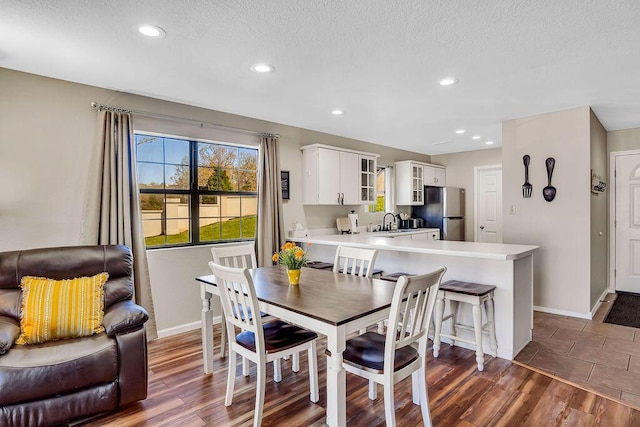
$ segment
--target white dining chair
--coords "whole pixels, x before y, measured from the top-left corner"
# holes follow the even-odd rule
[[[271,361],[275,362],[284,356],[307,350],[310,387],[310,400],[315,403],[319,400],[318,370],[316,348],[317,334],[313,332],[279,320],[274,320],[265,324],[260,316],[249,315],[260,310],[252,278],[247,269],[221,266],[213,262],[208,262],[219,289],[229,341],[228,374],[225,407],[232,404],[236,372],[236,353],[254,362],[257,366],[257,375],[256,400],[253,425],[257,427],[261,425],[266,383],[266,365]],[[235,327],[242,329],[236,336]]]
[[[230,245],[220,245],[212,247],[211,251],[214,263],[225,266],[239,268],[245,268],[249,269],[257,267],[257,261],[254,248],[254,242],[246,244]],[[220,347],[221,357],[224,358],[226,354],[227,335],[224,323],[221,324],[221,345]],[[244,376],[249,376],[249,368],[247,360],[243,358],[242,370]],[[299,357],[295,356],[292,361],[294,373],[299,371]],[[263,323],[276,319],[266,314],[261,312]],[[274,375],[279,375],[280,369],[274,369]],[[280,377],[273,377],[276,382],[280,382]],[[279,364],[279,361],[275,363]]]
[[[446,270],[444,266],[430,273],[413,277],[401,276],[398,280],[394,292],[388,321],[390,325],[398,325],[398,329],[388,328],[385,336],[376,332],[368,332],[347,341],[343,357],[343,366],[346,371],[360,376],[369,380],[369,399],[377,398],[377,384],[383,384],[386,426],[395,426],[394,389],[395,384],[411,375],[412,381],[413,403],[420,405],[424,426],[431,426],[431,419],[428,403],[428,395],[426,381],[426,354],[429,325],[441,280]]]
[[[358,248],[345,246],[338,246],[334,261],[333,272],[341,272],[345,274],[350,274],[368,278],[372,277],[374,264],[377,256],[377,250],[373,249]]]
[[[348,274],[371,278],[373,274],[374,265],[377,255],[377,249],[358,248],[345,246],[338,246],[334,261],[333,272],[340,272],[344,274]],[[383,321],[378,324],[379,332],[383,331],[384,327]],[[366,328],[360,330],[361,334],[366,332]]]

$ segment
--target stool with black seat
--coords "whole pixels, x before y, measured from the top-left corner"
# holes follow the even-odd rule
[[[433,345],[433,352],[434,358],[438,358],[441,342],[441,338],[444,337],[452,340],[452,345],[459,341],[475,345],[478,370],[483,372],[484,366],[484,353],[482,339],[482,333],[489,333],[491,353],[493,357],[497,357],[497,345],[495,331],[495,321],[493,297],[496,286],[451,280],[440,285],[434,312],[435,327]],[[459,302],[466,303],[472,305],[473,326],[457,323],[456,318]],[[458,336],[458,329],[474,331],[474,341]],[[442,323],[451,319],[452,334],[442,333]],[[445,300],[449,306],[449,314],[444,317],[444,306]],[[482,311],[484,307],[487,323],[482,324]]]
[[[324,270],[329,270],[333,269],[333,263],[324,262],[318,261],[310,261],[312,262],[308,262],[305,266],[309,268],[319,269]]]
[[[409,276],[407,277],[415,276],[415,274],[413,274],[402,272],[397,272],[393,273],[380,275],[380,279],[383,280],[395,282],[402,276]]]

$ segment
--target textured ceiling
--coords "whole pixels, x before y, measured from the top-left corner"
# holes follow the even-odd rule
[[[239,114],[427,154],[437,154],[501,146],[502,120],[590,105],[608,131],[640,126],[640,1],[536,0],[443,1],[423,0],[207,0],[64,0],[54,1],[2,0],[0,7],[0,63],[2,67]],[[139,23],[150,23],[166,29],[166,39],[150,40],[138,36],[131,28]],[[277,72],[261,76],[248,69],[255,62],[267,62],[276,66]],[[460,84],[441,88],[436,81],[453,74]],[[336,107],[345,110],[344,116],[334,116],[329,112]],[[456,135],[456,129],[467,129],[464,135]],[[488,140],[496,141],[492,147],[483,143]],[[478,141],[471,140],[472,135],[482,135]]]

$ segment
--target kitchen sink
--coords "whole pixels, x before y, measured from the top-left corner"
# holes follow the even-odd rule
[[[412,232],[417,230],[411,229],[400,229],[398,230],[393,230],[377,231],[373,233],[384,235],[387,234],[399,234],[407,232]]]

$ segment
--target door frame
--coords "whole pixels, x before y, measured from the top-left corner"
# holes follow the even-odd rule
[[[610,293],[615,293],[616,289],[616,280],[615,276],[616,260],[616,229],[615,225],[616,211],[616,178],[615,173],[616,157],[628,155],[640,155],[640,150],[627,150],[623,151],[610,152],[609,163],[609,181],[608,186],[610,190],[609,197],[609,284],[608,289]]]
[[[502,171],[504,165],[500,164],[495,164],[491,165],[475,166],[474,169],[474,220],[473,241],[477,242],[478,219],[478,207],[479,173],[484,170],[499,169]],[[503,187],[501,184],[501,188],[503,191]],[[499,207],[502,209],[502,206]],[[502,222],[504,223],[504,219]]]

